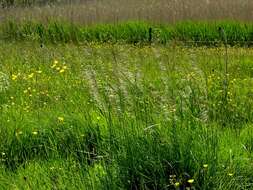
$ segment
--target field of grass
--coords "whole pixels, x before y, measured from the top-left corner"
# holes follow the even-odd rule
[[[253,177],[252,173],[253,165],[253,131],[252,126],[253,108],[253,50],[248,48],[231,47],[227,49],[222,46],[216,47],[194,47],[188,48],[173,44],[168,46],[153,44],[149,46],[89,42],[81,45],[67,44],[46,44],[42,46],[36,41],[10,42],[0,43],[0,185],[0,189],[131,189],[136,190],[145,189],[206,189],[233,190],[252,189]],[[226,62],[228,67],[226,72]]]
[[[253,189],[253,109],[253,31],[252,16],[253,3],[248,0],[169,0],[72,0],[0,0],[0,69],[0,190],[34,190],[87,189],[102,190],[248,190]]]
[[[42,44],[53,43],[53,44],[62,43],[69,43],[80,44],[92,42],[108,43],[138,44],[143,45],[152,44],[183,44],[187,46],[220,46],[224,44],[232,46],[252,46],[253,42],[253,24],[233,21],[199,22],[181,22],[174,24],[154,24],[146,22],[127,22],[115,24],[99,24],[88,26],[79,25],[72,23],[56,21],[51,20],[47,23],[43,23],[35,21],[29,21],[19,22],[10,20],[0,24],[0,39],[6,41],[29,41],[38,42]]]

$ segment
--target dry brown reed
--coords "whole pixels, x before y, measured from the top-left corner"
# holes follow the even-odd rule
[[[68,21],[83,24],[102,23],[115,22],[129,20],[146,20],[154,22],[162,22],[171,23],[182,20],[211,20],[228,19],[248,21],[253,19],[253,0],[171,0],[79,0],[78,3],[72,1],[69,3],[51,6],[36,6],[24,8],[25,7],[14,7],[6,9],[0,9],[0,22],[10,18],[18,20],[29,20],[34,19],[43,22],[53,19]]]

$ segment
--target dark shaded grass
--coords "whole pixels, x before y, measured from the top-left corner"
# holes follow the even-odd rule
[[[98,126],[92,126],[89,123],[87,126],[83,127],[81,123],[77,123],[76,121],[72,121],[67,124],[61,125],[55,126],[57,127],[51,126],[46,129],[41,130],[37,130],[38,134],[36,135],[32,134],[31,131],[25,131],[20,134],[18,129],[8,138],[2,139],[2,144],[3,150],[6,154],[3,158],[3,162],[6,167],[11,170],[15,170],[19,167],[26,164],[26,162],[36,159],[45,160],[52,158],[65,158],[65,159],[70,157],[75,159],[79,162],[83,164],[91,164],[98,159],[98,155],[100,155],[100,144],[103,142],[101,136]]]

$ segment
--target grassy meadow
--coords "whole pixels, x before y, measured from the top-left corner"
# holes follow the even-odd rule
[[[253,87],[253,35],[252,12],[253,2],[246,0],[191,0],[187,1],[179,0],[138,0],[76,0],[72,1],[58,0],[0,0],[0,190],[75,190],[202,190],[253,190]]]
[[[83,45],[65,44],[49,44],[41,47],[39,43],[31,42],[10,42],[0,44],[0,106],[0,141],[0,189],[177,189],[229,189],[252,189],[252,152],[253,148],[252,125],[252,97],[253,53],[252,49],[234,47],[227,50],[222,46],[210,48],[206,47],[192,47],[155,45],[145,46],[127,44],[89,43]],[[227,75],[225,73],[226,61],[228,65]]]

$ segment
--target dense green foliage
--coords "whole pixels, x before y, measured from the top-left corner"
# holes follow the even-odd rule
[[[45,45],[41,48],[39,43],[15,43],[1,43],[0,50],[0,189],[133,189],[186,189],[186,188],[206,190],[210,189],[231,190],[252,189],[252,155],[253,145],[252,132],[253,102],[252,97],[253,53],[251,49],[233,48],[228,49],[228,75],[224,76],[225,48],[190,48],[159,46],[158,45],[141,47],[130,45],[117,45],[89,43],[78,47],[72,44],[60,45]],[[228,84],[223,83],[227,78]]]
[[[60,22],[50,22],[45,24],[34,22],[23,22],[19,23],[11,21],[0,24],[0,29],[1,39],[10,40],[31,40],[38,41],[42,43],[62,43],[73,42],[77,43],[84,42],[109,42],[113,43],[117,42],[136,43],[151,43],[149,42],[165,44],[172,42],[181,42],[192,45],[219,45],[226,42],[232,46],[237,45],[248,46],[252,45],[253,37],[253,25],[249,23],[229,22],[183,22],[172,25],[159,24],[161,25],[139,22],[131,22],[115,24],[100,24],[89,26],[80,26],[75,24]]]

